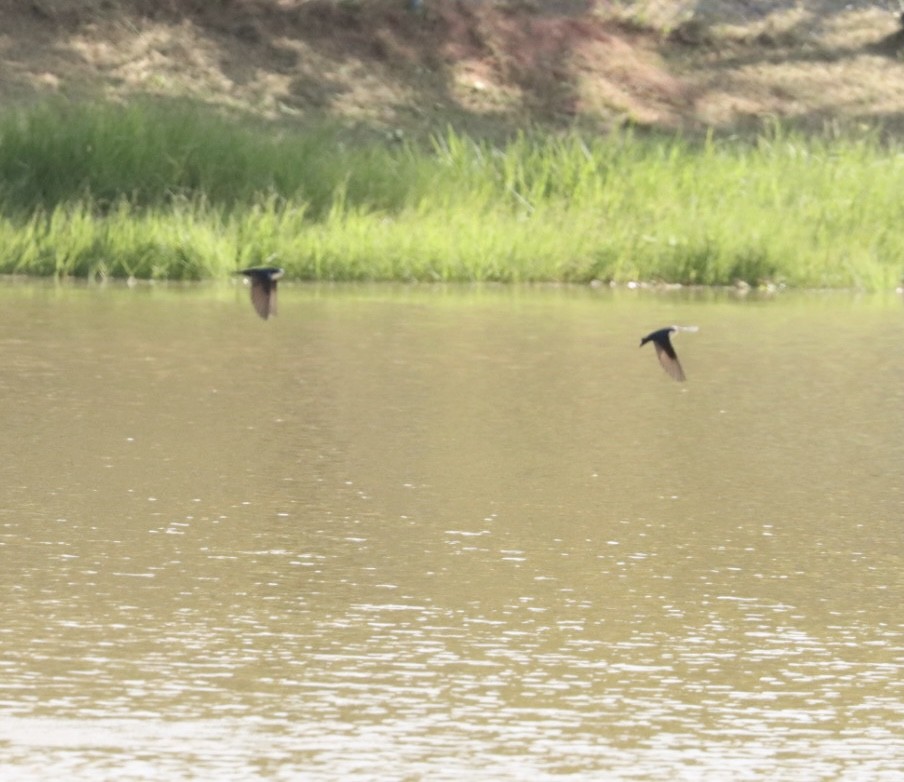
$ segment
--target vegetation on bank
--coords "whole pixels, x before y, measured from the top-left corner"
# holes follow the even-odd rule
[[[225,276],[238,268],[265,262],[282,265],[290,278],[325,280],[657,281],[689,284],[776,283],[880,289],[899,285],[904,268],[903,198],[904,148],[872,134],[805,137],[770,127],[757,140],[654,138],[623,131],[599,138],[524,135],[499,146],[445,132],[427,149],[393,139],[346,144],[329,128],[309,132],[232,120],[185,106],[138,103],[128,106],[51,104],[3,112],[0,122],[0,273],[188,279]]]

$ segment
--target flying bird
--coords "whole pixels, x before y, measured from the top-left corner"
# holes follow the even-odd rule
[[[661,365],[670,376],[677,381],[683,382],[686,378],[676,353],[671,343],[670,334],[682,331],[694,332],[698,330],[696,326],[671,326],[654,331],[642,339],[640,343],[641,347],[648,342],[652,342],[654,346]]]
[[[284,269],[276,267],[253,267],[235,273],[242,274],[249,278],[251,283],[251,300],[254,308],[260,317],[266,320],[269,316],[277,314],[277,281],[284,275]]]

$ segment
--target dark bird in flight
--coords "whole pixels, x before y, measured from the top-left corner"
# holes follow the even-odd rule
[[[251,287],[251,300],[254,308],[260,317],[266,320],[269,316],[277,314],[277,281],[284,275],[284,269],[276,267],[256,267],[238,271],[250,279]]]
[[[680,382],[685,381],[686,378],[676,353],[671,343],[670,334],[680,331],[697,331],[697,327],[670,326],[654,331],[642,339],[640,345],[641,347],[648,342],[652,342],[656,351],[658,359],[665,370],[673,379]]]

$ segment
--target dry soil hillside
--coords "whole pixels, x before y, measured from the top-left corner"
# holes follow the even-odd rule
[[[135,94],[181,97],[299,122],[333,118],[349,126],[373,128],[393,134],[423,134],[449,123],[474,132],[506,131],[530,123],[561,127],[577,124],[594,127],[629,121],[646,127],[742,129],[770,115],[814,127],[829,121],[880,123],[894,131],[904,130],[904,64],[898,7],[888,2],[780,1],[548,0],[424,0],[422,9],[412,11],[407,0],[0,0],[0,97],[6,104],[52,93],[115,98]]]

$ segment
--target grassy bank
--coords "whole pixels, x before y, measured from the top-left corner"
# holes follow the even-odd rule
[[[774,128],[755,141],[651,139],[624,133],[603,138],[520,138],[495,147],[446,132],[428,149],[385,140],[345,144],[329,129],[307,133],[234,122],[188,108],[137,104],[130,107],[47,105],[0,115],[0,272],[188,279],[223,276],[240,267],[270,260],[285,267],[290,278],[341,280],[644,280],[703,284],[780,282],[798,286],[895,287],[904,273],[904,234],[900,231],[904,148],[879,142],[875,136],[804,138]]]

